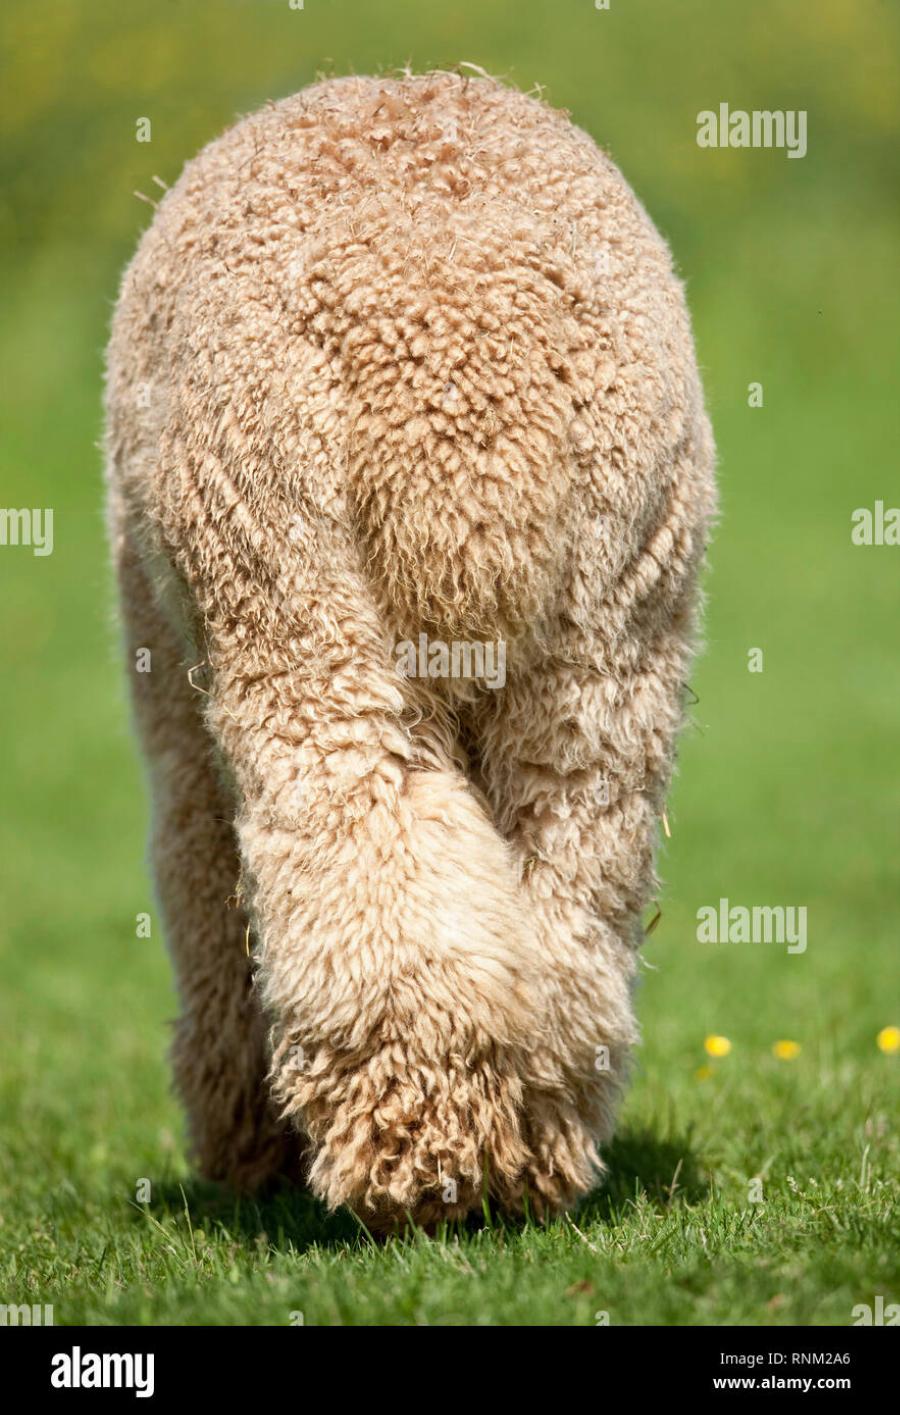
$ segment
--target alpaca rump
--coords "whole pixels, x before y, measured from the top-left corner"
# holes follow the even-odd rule
[[[691,658],[697,571],[713,509],[712,448],[683,296],[666,247],[614,165],[564,115],[488,79],[436,74],[326,81],[245,119],[193,160],[163,200],[123,281],[108,353],[107,432],[110,519],[130,661],[149,649],[151,671],[132,675],[135,711],[153,782],[153,862],[181,1000],[172,1058],[196,1161],[206,1176],[246,1187],[289,1172],[331,1205],[349,1204],[373,1227],[463,1215],[489,1193],[510,1210],[554,1211],[592,1186],[636,1037],[631,998],[643,909],[654,889],[653,852]],[[397,645],[503,645],[503,678],[400,673]]]

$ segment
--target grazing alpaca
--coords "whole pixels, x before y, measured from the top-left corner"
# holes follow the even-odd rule
[[[490,79],[438,73],[392,79],[350,78],[321,83],[247,118],[201,153],[163,200],[124,278],[108,354],[109,510],[128,640],[136,715],[153,776],[155,870],[181,998],[173,1062],[201,1171],[243,1187],[292,1171],[330,1205],[349,1204],[374,1227],[463,1215],[489,1192],[506,1208],[547,1212],[571,1202],[594,1182],[636,1033],[630,994],[690,657],[698,566],[713,508],[712,448],[684,301],[665,245],[613,164],[561,114]]]

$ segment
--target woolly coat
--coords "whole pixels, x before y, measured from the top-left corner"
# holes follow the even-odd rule
[[[592,1185],[636,1034],[631,998],[643,909],[654,891],[653,854],[692,652],[697,572],[713,510],[713,452],[682,291],[665,245],[612,162],[561,113],[486,78],[432,75],[328,80],[244,119],[190,163],[160,205],[123,280],[107,360],[109,502],[136,713],[154,784],[154,866],[182,1003],[172,1057],[198,1164],[207,1175],[244,1186],[290,1171],[332,1205],[350,1203],[375,1227],[461,1215],[489,1192],[508,1208],[557,1209]],[[398,645],[503,647],[503,675],[398,672]],[[139,649],[150,649],[150,673],[134,671]]]

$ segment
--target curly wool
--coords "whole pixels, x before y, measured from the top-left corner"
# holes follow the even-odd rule
[[[150,648],[152,672],[133,676],[136,715],[154,781],[154,864],[183,1006],[172,1057],[198,1164],[207,1176],[252,1186],[282,1171],[302,1175],[329,1205],[350,1204],[374,1227],[463,1215],[489,1190],[506,1207],[554,1211],[593,1184],[636,1036],[631,997],[642,910],[654,890],[653,854],[693,645],[697,573],[714,507],[713,452],[683,295],[666,247],[614,165],[561,113],[488,79],[434,74],[328,80],[246,118],[192,161],[161,204],[124,278],[108,354],[109,511],[130,655]],[[471,678],[406,678],[396,671],[395,646],[422,634],[444,643],[504,643],[507,679],[496,691]]]

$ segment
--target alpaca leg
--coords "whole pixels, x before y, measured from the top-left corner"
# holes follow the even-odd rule
[[[330,521],[274,516],[251,545],[228,523],[217,555],[200,557],[185,540],[184,562],[206,630],[210,678],[209,720],[233,775],[239,800],[238,839],[248,885],[262,992],[273,1021],[273,1089],[282,1108],[311,1139],[316,1151],[309,1182],[330,1205],[351,1204],[374,1226],[389,1226],[409,1212],[422,1223],[464,1212],[479,1202],[484,1182],[498,1192],[519,1174],[526,1158],[520,1135],[521,1084],[515,1049],[532,1030],[528,1005],[530,942],[519,908],[509,852],[480,808],[435,728],[416,720],[409,688],[393,667],[389,635],[377,615],[348,543]],[[213,585],[204,569],[228,563]]]
[[[511,671],[507,686],[483,706],[477,730],[483,783],[497,826],[515,850],[520,880],[541,948],[549,1039],[532,1050],[526,1137],[533,1155],[528,1180],[534,1194],[555,1206],[589,1187],[597,1166],[596,1145],[609,1137],[636,1030],[631,1002],[643,908],[654,890],[653,849],[681,711],[681,687],[687,663],[683,616],[665,617],[654,641],[642,645],[638,628],[609,640],[560,627],[554,643],[522,672]]]
[[[237,903],[239,872],[233,824],[234,803],[217,776],[212,757],[212,742],[201,716],[202,693],[187,678],[193,660],[157,603],[152,585],[123,532],[116,535],[118,572],[126,631],[126,647],[136,719],[150,767],[154,802],[152,859],[168,945],[173,957],[181,1003],[172,1049],[176,1086],[187,1112],[192,1153],[204,1177],[251,1189],[284,1167],[297,1173],[300,1161],[299,1143],[277,1119],[267,1092],[265,1025],[252,982],[245,915]]]

